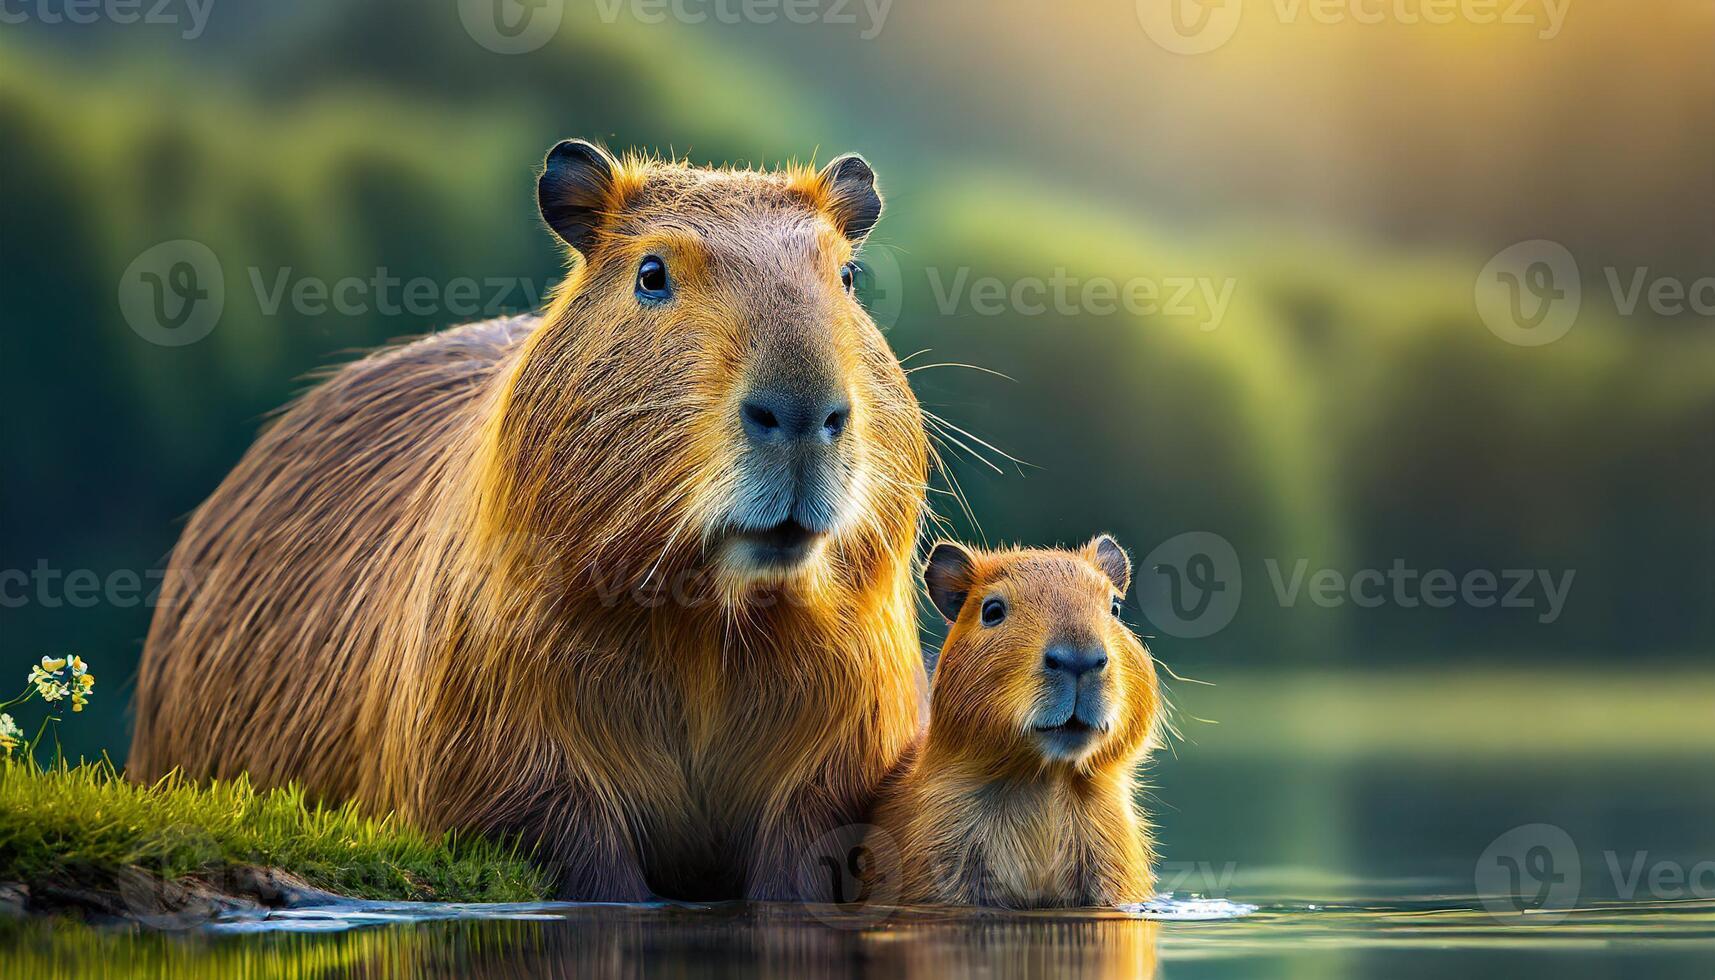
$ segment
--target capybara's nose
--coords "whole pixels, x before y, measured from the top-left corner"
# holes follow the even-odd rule
[[[838,441],[848,424],[851,410],[849,402],[844,396],[808,395],[781,389],[753,390],[741,404],[742,423],[748,439],[759,445],[785,445],[798,443],[831,444]]]
[[[1056,644],[1049,647],[1044,655],[1044,667],[1049,671],[1065,673],[1075,678],[1104,669],[1108,661],[1107,653],[1101,645]]]

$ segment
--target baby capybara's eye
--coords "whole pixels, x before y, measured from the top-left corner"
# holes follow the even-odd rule
[[[1122,611],[1122,598],[1115,597],[1112,601],[1111,606],[1111,613],[1116,618],[1120,618]]]
[[[855,260],[842,266],[840,276],[843,288],[849,293],[854,290],[858,275],[859,265]]]
[[[992,627],[997,625],[1005,619],[1007,611],[1006,602],[998,597],[989,597],[983,604],[981,610],[981,622],[984,627]]]
[[[639,300],[651,303],[658,303],[670,298],[670,288],[665,263],[659,257],[651,255],[644,258],[640,264],[635,287],[636,294]]]

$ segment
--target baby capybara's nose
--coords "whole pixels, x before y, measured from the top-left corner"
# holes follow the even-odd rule
[[[1098,645],[1055,644],[1049,647],[1044,655],[1044,667],[1050,672],[1062,672],[1075,678],[1104,669],[1108,660],[1106,649]]]
[[[845,430],[850,416],[850,403],[844,396],[836,394],[805,394],[777,388],[753,390],[741,404],[742,423],[747,436],[754,444],[774,446],[807,443],[827,445],[836,442]]]

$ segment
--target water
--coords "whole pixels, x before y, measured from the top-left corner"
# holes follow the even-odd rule
[[[1160,883],[1175,899],[1138,910],[1019,913],[949,909],[880,909],[732,904],[437,906],[371,904],[240,917],[188,934],[28,924],[0,929],[0,977],[623,976],[944,977],[1365,978],[1715,978],[1715,683],[1710,679],[1556,681],[1495,677],[1225,681],[1217,691],[1178,690],[1188,740],[1153,768],[1148,802],[1160,844]],[[1192,716],[1223,722],[1198,729]]]
[[[925,909],[893,910],[884,917],[832,907],[724,904],[694,906],[554,904],[495,906],[372,905],[238,917],[192,935],[31,926],[11,938],[6,976],[444,976],[572,977],[597,976],[932,977],[979,975],[998,977],[1442,977],[1469,972],[1506,977],[1715,977],[1715,903],[1695,901],[1614,905],[1505,922],[1474,901],[1424,898],[1385,905],[1275,902],[1256,908],[1212,903],[1165,902],[1149,911],[1007,913]],[[1152,918],[1190,913],[1197,921]]]

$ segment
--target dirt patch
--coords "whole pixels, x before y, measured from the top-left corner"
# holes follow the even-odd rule
[[[209,874],[167,880],[137,866],[116,869],[66,869],[29,883],[0,882],[0,916],[69,916],[93,923],[133,923],[156,929],[186,929],[204,925],[225,914],[342,903],[348,899],[313,887],[286,871],[244,865]]]

